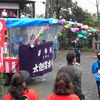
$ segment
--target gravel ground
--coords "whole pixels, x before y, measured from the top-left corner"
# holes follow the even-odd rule
[[[58,55],[57,62],[53,62],[53,71],[44,75],[44,76],[37,77],[29,79],[28,78],[27,85],[28,87],[34,89],[38,95],[40,99],[41,100],[45,100],[45,99],[48,95],[52,93],[52,89],[54,84],[54,79],[55,81],[56,74],[58,70],[58,68],[66,64],[67,63],[66,60],[66,55],[68,51],[64,50],[62,51],[60,51]],[[94,55],[94,53],[92,52],[83,52],[81,56],[81,64],[80,66],[76,66],[81,69],[82,73],[82,90],[85,95],[86,100],[96,100],[98,99],[97,94],[97,89],[95,79],[95,75],[91,74],[91,67],[95,60],[98,60],[91,57],[95,56]],[[9,86],[4,86],[4,90],[3,99],[1,100],[4,100],[4,97],[7,93],[7,89],[8,91]]]

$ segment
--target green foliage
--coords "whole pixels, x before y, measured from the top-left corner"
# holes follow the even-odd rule
[[[63,33],[61,36],[59,36],[58,40],[60,44],[60,48],[58,49],[67,49],[68,41],[67,36],[66,38],[66,34]]]
[[[3,73],[0,72],[0,98],[2,98],[3,94]]]
[[[97,25],[97,23],[96,14],[91,14],[89,13],[85,16],[87,16],[86,21],[85,19],[84,24],[86,24],[92,27],[96,27]]]
[[[86,20],[87,16],[86,17],[87,12],[82,9],[82,8],[77,5],[77,2],[76,2],[72,4],[71,10],[72,14],[71,12],[71,18],[75,21],[80,22],[78,23],[82,23]]]
[[[54,7],[54,13],[57,19],[63,19],[61,18],[68,19],[70,18],[70,16],[69,12],[70,14],[69,9],[72,5],[72,0],[54,0],[54,4],[55,2]]]
[[[92,47],[90,50],[88,47],[84,47],[83,46],[82,51],[88,51],[93,52],[93,51]]]

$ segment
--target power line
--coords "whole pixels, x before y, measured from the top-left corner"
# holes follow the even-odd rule
[[[89,2],[95,6],[97,6],[95,4],[88,0],[87,1]],[[100,1],[100,0],[99,0],[99,1]]]

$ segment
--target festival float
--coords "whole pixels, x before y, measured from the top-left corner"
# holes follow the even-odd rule
[[[61,30],[66,22],[65,20],[60,20],[53,18],[46,19],[40,18],[30,18],[26,17],[24,18],[1,18],[0,21],[0,34],[1,38],[0,58],[0,72],[3,72],[4,78],[4,85],[8,85],[10,82],[10,81],[12,74],[17,72],[20,70],[26,70],[30,73],[30,77],[42,76],[42,75],[52,71],[52,46],[54,39],[55,36],[58,36],[62,34],[58,34]]]

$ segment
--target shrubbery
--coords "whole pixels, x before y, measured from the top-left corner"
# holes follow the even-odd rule
[[[3,94],[3,73],[0,72],[0,98],[2,98]]]

